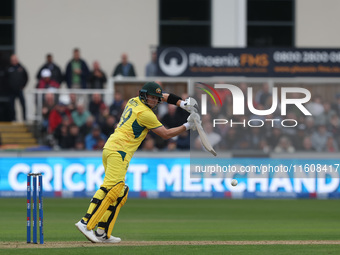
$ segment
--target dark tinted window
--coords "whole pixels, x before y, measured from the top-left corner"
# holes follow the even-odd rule
[[[0,3],[0,20],[8,19],[12,19],[13,17],[13,0],[1,0]]]
[[[161,44],[164,46],[205,46],[210,45],[210,28],[206,26],[166,26],[162,28],[161,41],[165,43]]]
[[[259,47],[269,47],[273,46],[280,47],[291,47],[292,45],[292,37],[293,39],[292,31],[292,27],[290,26],[257,26],[249,28],[248,29],[248,46]]]
[[[159,26],[159,46],[195,46],[210,47],[211,43],[211,0],[159,0],[160,15]]]
[[[250,0],[247,7],[248,11],[248,21],[292,21],[293,17],[293,2],[285,0]]]
[[[210,0],[160,0],[160,20],[189,20],[193,21],[210,20]]]
[[[295,4],[295,0],[247,0],[247,43],[248,47],[294,47],[295,17],[294,18]]]
[[[14,37],[15,22],[14,15],[14,6],[15,0],[0,0],[0,73],[3,73],[3,69],[9,64],[9,59],[10,55],[14,52],[14,44],[15,46]]]
[[[12,45],[13,43],[13,25],[4,24],[0,24],[0,35],[1,33],[0,40],[0,45]]]

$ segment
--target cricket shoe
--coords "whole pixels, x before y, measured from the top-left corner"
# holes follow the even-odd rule
[[[82,220],[78,222],[75,225],[80,232],[90,241],[93,243],[97,243],[98,242],[98,238],[97,240],[96,236],[92,230],[88,230],[87,227],[87,226]]]
[[[95,233],[96,237],[98,241],[98,242],[103,243],[117,243],[121,242],[121,238],[117,237],[115,237],[111,235],[109,239],[106,234],[107,233],[105,233],[101,235],[99,235],[96,231]]]

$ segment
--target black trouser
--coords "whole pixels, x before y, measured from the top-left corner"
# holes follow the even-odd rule
[[[11,108],[12,110],[11,103],[11,97],[9,96],[0,96],[0,121],[12,121],[12,117]]]
[[[24,95],[22,90],[17,92],[12,92],[11,99],[11,107],[12,115],[11,113],[12,119],[12,121],[14,121],[16,120],[15,103],[15,99],[18,98],[20,102],[22,110],[23,120],[26,120],[26,111],[25,100]]]

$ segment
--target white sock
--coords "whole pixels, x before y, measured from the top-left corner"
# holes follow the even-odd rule
[[[99,235],[103,235],[105,232],[106,231],[100,228],[97,229],[97,234]]]

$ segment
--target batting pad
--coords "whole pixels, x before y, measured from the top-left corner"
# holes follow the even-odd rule
[[[89,230],[93,230],[108,208],[114,201],[116,201],[119,196],[119,195],[124,187],[124,182],[121,182],[117,184],[109,191],[99,207],[93,216],[92,216],[87,225],[87,229]]]
[[[110,238],[110,237],[119,213],[121,208],[126,202],[128,197],[128,193],[129,189],[127,185],[125,185],[125,188],[123,196],[118,198],[118,199],[115,211],[113,213],[113,217],[111,221],[110,220],[112,216],[112,213],[111,215],[108,222],[109,224],[108,228],[106,232],[108,238]]]
[[[88,222],[94,213],[96,212],[100,205],[102,201],[105,197],[107,193],[107,190],[103,188],[100,188],[95,194],[91,200],[91,202],[86,214],[83,218],[84,221],[87,222]]]

